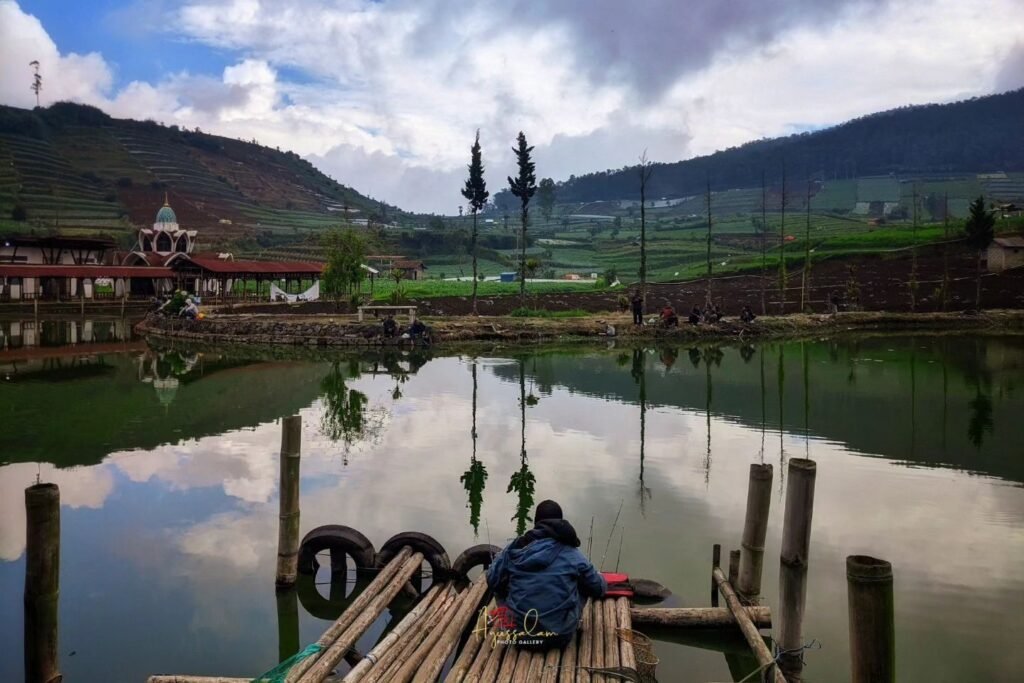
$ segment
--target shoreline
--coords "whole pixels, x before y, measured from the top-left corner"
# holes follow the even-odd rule
[[[865,333],[897,334],[922,333],[1024,334],[1024,310],[991,310],[974,314],[956,313],[912,313],[844,312],[833,316],[822,314],[798,314],[760,317],[747,325],[735,318],[727,318],[715,324],[691,326],[683,322],[679,328],[665,329],[653,325],[634,329],[629,315],[616,313],[564,318],[539,318],[496,316],[454,316],[441,318],[428,316],[422,319],[433,329],[434,349],[478,343],[499,343],[533,345],[554,343],[583,344],[727,341],[738,342]],[[267,314],[214,314],[202,320],[185,320],[149,315],[134,330],[144,336],[164,340],[252,346],[371,348],[382,347],[409,348],[411,344],[400,339],[383,337],[380,323],[376,321],[357,322],[354,316],[282,316]],[[605,334],[607,324],[614,325],[617,335]]]

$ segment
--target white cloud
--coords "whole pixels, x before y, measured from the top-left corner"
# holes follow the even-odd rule
[[[51,91],[105,106],[117,115],[176,123],[295,150],[347,185],[410,209],[454,212],[474,130],[480,128],[492,194],[514,168],[510,147],[519,129],[537,146],[538,175],[557,178],[634,163],[645,147],[653,160],[668,161],[911,103],[954,100],[1020,85],[1018,36],[1024,33],[1024,6],[1016,0],[936,0],[782,0],[643,4],[624,14],[618,1],[517,4],[489,0],[468,6],[432,0],[373,2],[367,0],[264,2],[256,0],[192,0],[168,13],[173,39],[184,39],[238,56],[222,73],[158,74],[110,93],[111,70],[98,55],[60,55],[40,23],[9,1],[0,2],[5,19],[0,54],[15,66],[45,48],[45,59],[62,63]],[[25,84],[4,78],[0,99],[25,105],[31,99]]]
[[[24,12],[11,0],[0,0],[0,74],[0,102],[26,108],[35,106],[35,95],[30,89],[33,73],[28,64],[32,61],[40,61],[40,74],[43,80],[43,102],[71,100],[93,103],[102,102],[112,83],[112,72],[101,56],[96,53],[81,55],[73,53],[62,55],[38,19]]]

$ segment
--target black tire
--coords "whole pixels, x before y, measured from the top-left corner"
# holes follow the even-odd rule
[[[407,546],[411,547],[414,552],[420,552],[431,567],[434,582],[445,580],[452,575],[451,563],[446,551],[442,545],[429,535],[418,532],[400,532],[386,541],[377,554],[376,563],[378,567],[383,567],[401,551],[402,547]]]
[[[352,587],[348,587],[348,578],[346,574],[332,573],[331,582],[329,589],[329,597],[325,597],[320,591],[320,587],[315,584],[316,577],[312,575],[299,574],[296,583],[297,596],[306,612],[319,619],[334,621],[351,604],[376,576],[376,571],[360,569],[356,571],[356,582]]]
[[[298,572],[302,574],[315,574],[320,565],[316,555],[323,550],[331,550],[331,573],[345,571],[344,555],[352,557],[357,568],[368,569],[376,567],[376,554],[373,544],[359,531],[343,525],[323,525],[308,532],[299,545]]]
[[[502,549],[494,545],[486,544],[480,544],[468,548],[459,555],[452,565],[452,573],[457,576],[463,578],[467,577],[469,570],[477,566],[489,567],[495,555]]]

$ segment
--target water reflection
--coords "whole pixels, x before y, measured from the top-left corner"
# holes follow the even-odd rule
[[[470,365],[472,379],[471,428],[471,437],[472,447],[470,467],[460,478],[468,497],[467,507],[470,511],[470,524],[473,529],[475,539],[478,535],[481,509],[483,502],[483,493],[487,478],[487,469],[483,462],[477,460],[477,407],[478,391],[477,362],[474,358]]]
[[[705,603],[709,543],[739,537],[748,464],[763,459],[767,433],[778,434],[781,461],[802,450],[820,463],[806,631],[827,645],[809,659],[808,677],[830,682],[847,679],[843,557],[851,552],[872,551],[902,568],[896,614],[902,678],[938,680],[1006,680],[1024,664],[1013,640],[1024,626],[1024,582],[1018,567],[1024,548],[1024,478],[1019,453],[1024,344],[1017,338],[968,341],[885,338],[838,342],[756,345],[757,362],[736,347],[560,353],[491,359],[360,357],[253,358],[203,351],[160,349],[154,356],[105,356],[108,376],[0,385],[0,408],[25,429],[0,431],[0,559],[0,599],[14,620],[0,618],[0,679],[22,679],[20,608],[25,519],[19,493],[37,476],[60,483],[68,535],[65,542],[61,669],[73,680],[104,680],[104,667],[117,660],[120,677],[138,679],[160,669],[236,676],[266,670],[298,644],[314,641],[353,593],[342,574],[323,587],[300,581],[293,601],[269,593],[276,548],[278,416],[303,414],[303,531],[327,522],[351,524],[380,544],[400,529],[434,534],[453,554],[476,542],[481,526],[493,527],[494,543],[526,526],[536,497],[556,497],[576,521],[593,516],[601,546],[622,499],[623,570],[663,581],[689,604]],[[350,410],[349,391],[364,395],[363,410],[389,414],[376,439],[355,438],[372,457],[344,460],[322,426],[338,409]],[[721,653],[658,645],[665,679],[718,680],[753,667],[723,661]],[[163,406],[145,377],[180,380],[173,403]],[[769,557],[778,546],[781,508],[775,505],[767,543]],[[61,405],[63,429],[52,429],[54,405]],[[763,584],[774,585],[776,567],[768,563]],[[926,658],[935,642],[956,644]]]

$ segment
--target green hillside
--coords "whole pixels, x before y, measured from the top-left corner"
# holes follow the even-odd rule
[[[27,110],[0,106],[0,232],[59,232],[65,234],[108,234],[129,242],[135,227],[150,223],[166,192],[183,226],[200,230],[205,249],[224,244],[257,249],[294,241],[340,223],[342,218],[392,221],[402,213],[331,179],[296,154],[238,140],[146,122],[113,119],[94,107],[62,102],[45,109]]]

